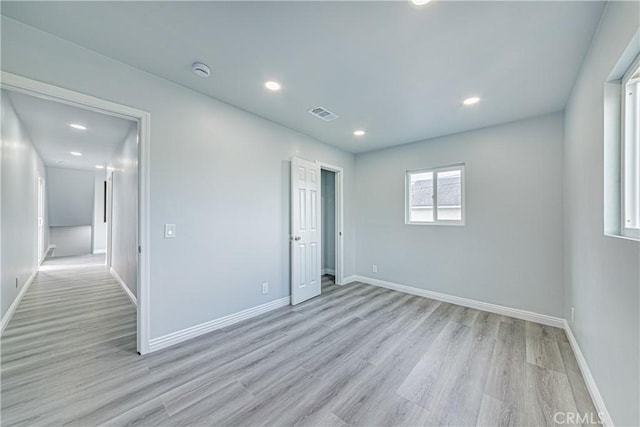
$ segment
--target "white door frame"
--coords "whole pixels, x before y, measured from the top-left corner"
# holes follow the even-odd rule
[[[150,199],[149,185],[150,177],[150,114],[144,111],[67,89],[45,83],[0,70],[0,86],[7,89],[101,113],[136,121],[138,122],[139,136],[139,152],[138,211],[138,246],[137,315],[137,349],[140,354],[149,353],[150,311],[149,305],[150,299]]]
[[[344,248],[343,242],[344,238],[343,208],[344,204],[343,197],[343,180],[344,182],[343,168],[338,166],[323,162],[318,161],[314,162],[319,165],[322,170],[326,170],[335,173],[335,252],[335,283],[338,285],[343,285],[344,278],[343,274]]]
[[[41,265],[44,259],[44,232],[45,204],[44,196],[45,192],[45,180],[41,177],[39,172],[37,172],[37,183],[38,187],[37,196],[37,234],[37,249],[38,247],[37,266]]]
[[[106,180],[107,184],[106,189],[106,205],[105,207],[107,216],[107,220],[106,253],[105,262],[107,269],[111,270],[112,264],[112,220],[113,212],[112,208],[113,204],[113,172],[107,169],[106,175],[107,179]]]

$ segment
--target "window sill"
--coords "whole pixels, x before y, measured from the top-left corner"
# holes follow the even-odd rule
[[[405,225],[424,226],[453,226],[458,227],[465,226],[465,222],[405,222]]]
[[[640,242],[640,239],[638,238],[616,234],[614,234],[604,233],[604,236],[618,239],[630,241],[635,242]]]

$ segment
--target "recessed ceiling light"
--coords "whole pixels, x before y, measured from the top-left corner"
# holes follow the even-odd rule
[[[272,91],[277,91],[281,89],[281,85],[277,82],[273,81],[269,81],[265,82],[265,87],[268,89]]]
[[[82,153],[73,151],[69,153],[72,155],[75,156],[82,156]]]
[[[463,102],[464,105],[472,105],[477,103],[481,100],[480,99],[479,97],[472,97],[465,99]]]
[[[104,169],[104,166],[100,165],[96,165],[96,167],[95,165],[96,169]]]
[[[432,0],[410,0],[411,3],[417,6],[422,6],[430,2]]]
[[[74,123],[70,123],[69,126],[75,129],[81,130],[85,130],[88,129],[84,126],[79,124]]]
[[[355,130],[353,133],[354,136],[361,136],[365,135],[366,132],[363,130]]]

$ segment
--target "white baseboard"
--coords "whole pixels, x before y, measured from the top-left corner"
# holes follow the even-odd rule
[[[150,340],[149,345],[149,351],[153,352],[182,342],[239,322],[288,305],[290,304],[290,296],[279,299],[216,319],[197,325]]]
[[[480,301],[436,292],[385,281],[364,276],[355,275],[350,277],[354,277],[354,280],[373,285],[406,293],[467,307],[520,319],[559,328],[564,328],[565,321],[561,318],[546,315],[533,312]]]
[[[93,250],[93,254],[104,254],[106,253],[106,249],[95,249],[97,250]]]
[[[358,276],[354,275],[352,275],[343,278],[341,286],[342,285],[346,285],[353,282],[358,281]]]
[[[598,413],[605,426],[613,427],[613,423],[605,404],[590,370],[586,360],[571,329],[568,322],[564,319],[564,329],[568,338],[571,347],[575,356],[586,385]]]
[[[334,275],[335,277],[335,270],[333,269],[328,268],[324,268],[321,270],[321,274],[324,275],[328,274],[330,275]]]
[[[12,303],[3,317],[1,322],[0,331],[0,335],[2,335],[13,316],[19,304],[34,280],[38,272],[37,268],[27,279],[20,290],[18,294]]]
[[[116,279],[122,288],[135,306],[137,307],[137,299],[136,297],[116,271],[111,266],[110,271],[111,275]]]
[[[44,255],[40,261],[39,266],[45,261],[46,257],[49,253],[51,250],[56,248],[56,245],[54,244],[50,244],[45,251],[43,255]]]

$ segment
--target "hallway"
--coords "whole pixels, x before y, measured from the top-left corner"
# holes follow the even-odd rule
[[[51,424],[56,419],[22,418],[27,414],[39,414],[46,407],[69,398],[71,394],[77,395],[74,399],[95,394],[87,390],[93,379],[108,377],[115,363],[119,365],[138,356],[136,352],[136,309],[119,285],[106,269],[103,255],[50,258],[44,262],[2,337],[1,344],[2,372],[1,376],[2,392],[2,425],[27,424]]]

